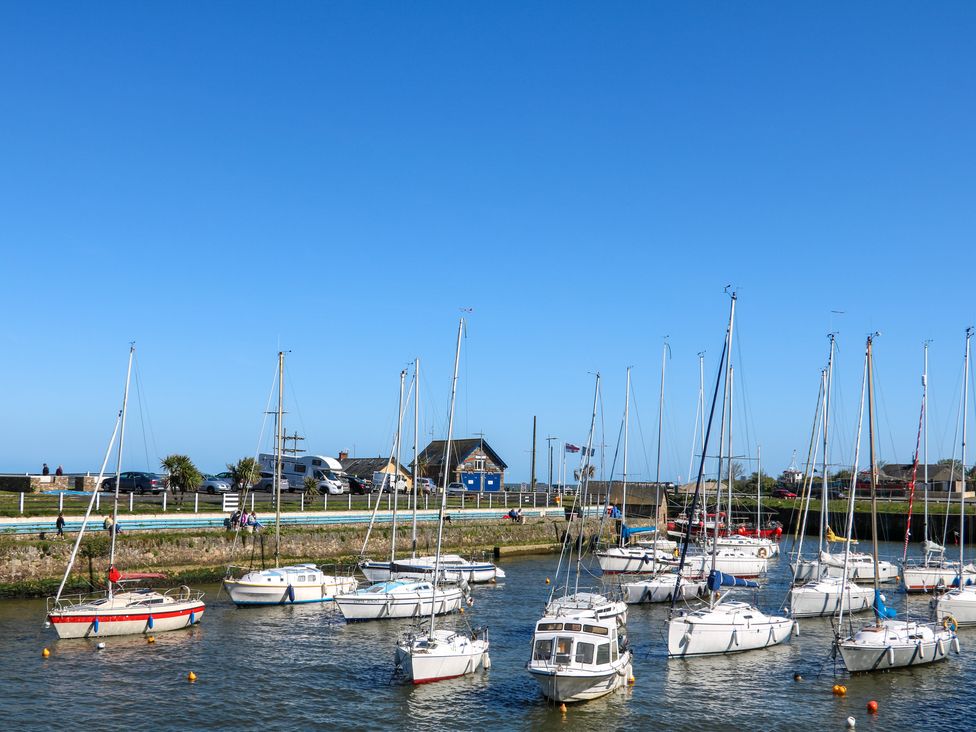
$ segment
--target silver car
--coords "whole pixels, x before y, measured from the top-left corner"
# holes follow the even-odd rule
[[[206,475],[197,489],[198,492],[205,492],[210,494],[225,493],[233,491],[234,489],[230,482],[212,475]]]

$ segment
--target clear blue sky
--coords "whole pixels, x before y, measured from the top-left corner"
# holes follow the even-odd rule
[[[0,11],[0,237],[3,252],[0,471],[36,470],[43,460],[72,470],[97,468],[120,401],[127,343],[137,340],[144,409],[134,402],[126,463],[139,470],[169,451],[187,452],[207,471],[255,450],[279,346],[290,350],[289,426],[304,432],[314,453],[388,451],[395,419],[398,371],[417,354],[424,360],[424,428],[443,432],[458,307],[473,307],[462,363],[457,435],[482,431],[510,465],[511,480],[528,479],[532,415],[539,415],[539,437],[585,440],[594,370],[603,371],[607,442],[614,443],[622,410],[625,366],[632,365],[647,461],[635,426],[631,473],[652,473],[661,337],[671,335],[664,476],[686,476],[697,387],[697,351],[706,350],[708,380],[719,353],[731,282],[740,292],[739,453],[761,442],[768,469],[777,474],[806,445],[828,330],[840,331],[837,451],[850,453],[864,334],[879,329],[880,457],[907,462],[915,445],[922,340],[932,338],[933,452],[950,453],[959,392],[964,328],[974,322],[976,8],[970,3],[458,3],[51,3],[6,3]]]

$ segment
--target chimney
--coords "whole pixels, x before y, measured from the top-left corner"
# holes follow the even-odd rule
[[[338,455],[338,459],[340,462],[344,461],[348,459],[348,451],[344,450],[340,451]]]

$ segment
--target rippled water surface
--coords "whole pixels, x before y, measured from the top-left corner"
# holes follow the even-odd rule
[[[394,641],[409,622],[393,621],[346,625],[331,605],[238,609],[208,586],[208,609],[201,625],[191,630],[159,634],[153,646],[141,638],[109,638],[101,652],[89,641],[56,640],[52,631],[43,629],[44,604],[40,601],[0,601],[0,718],[4,729],[74,728],[151,730],[373,728],[520,730],[559,729],[777,730],[845,729],[848,715],[856,716],[858,730],[975,729],[968,681],[976,677],[976,631],[961,631],[962,655],[932,666],[842,680],[848,687],[847,698],[834,698],[829,622],[818,619],[801,621],[801,634],[783,646],[744,654],[668,662],[664,634],[665,607],[632,606],[627,629],[635,654],[635,687],[593,702],[571,706],[565,717],[542,699],[525,669],[533,626],[547,595],[546,577],[553,571],[555,556],[505,560],[506,582],[494,587],[475,587],[471,621],[490,626],[492,669],[483,675],[415,687],[391,681]],[[750,590],[738,593],[769,610],[782,605],[789,566],[783,557],[774,561],[769,578],[756,597]],[[899,608],[925,613],[928,597],[910,598],[891,588],[887,596]],[[867,700],[878,700],[881,714],[873,717],[864,712]],[[195,685],[185,681],[190,669],[199,676]],[[53,650],[50,659],[40,658],[44,645]],[[793,672],[803,673],[803,682],[793,682]]]

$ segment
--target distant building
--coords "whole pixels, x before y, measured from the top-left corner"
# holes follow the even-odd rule
[[[462,483],[468,491],[500,491],[504,483],[504,475],[507,465],[487,442],[481,438],[451,440],[451,452],[447,467],[448,483],[457,482]],[[418,456],[418,475],[429,478],[439,486],[443,483],[445,469],[444,462],[445,440],[434,440]]]
[[[383,456],[356,458],[348,458],[348,453],[340,452],[338,458],[344,472],[361,480],[375,481],[374,476],[378,474],[392,475],[396,472],[399,476],[399,485],[409,490],[412,489],[412,475],[403,465],[395,466],[395,461]],[[391,485],[394,479],[389,478]]]
[[[878,468],[878,491],[887,495],[908,494],[914,470],[913,464],[901,464],[889,463]],[[961,469],[957,466],[954,473],[949,465],[932,464],[928,466],[928,486],[930,491],[938,493],[961,492],[963,483]],[[857,491],[866,493],[870,491],[870,470],[864,470],[858,474]],[[915,475],[915,489],[917,493],[924,490],[925,466],[920,464]]]

